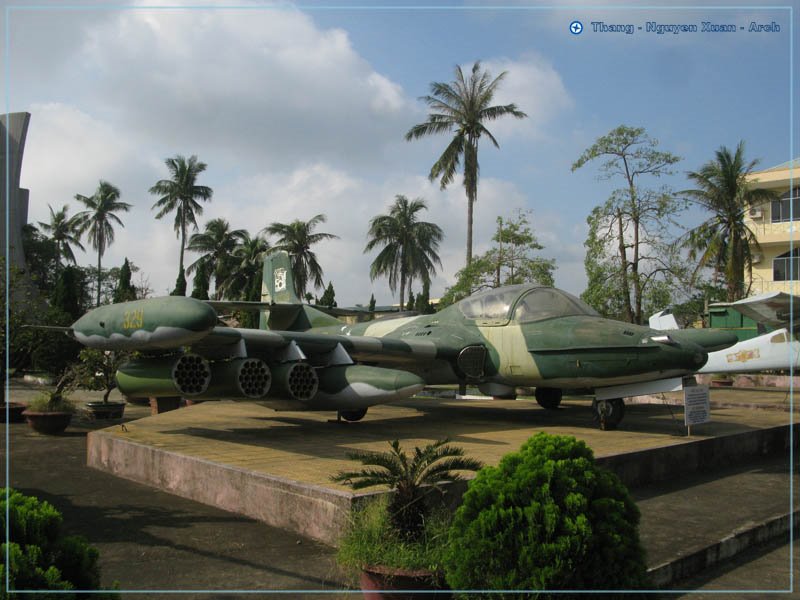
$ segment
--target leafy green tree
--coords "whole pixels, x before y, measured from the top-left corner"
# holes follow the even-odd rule
[[[376,215],[370,222],[365,253],[383,247],[371,264],[370,271],[371,280],[384,276],[388,278],[390,290],[394,293],[399,280],[400,298],[400,310],[404,309],[405,288],[415,277],[427,282],[436,272],[436,265],[441,266],[441,261],[438,255],[439,244],[444,236],[442,229],[436,224],[419,220],[418,213],[427,209],[426,203],[420,198],[410,201],[404,195],[397,195],[388,215]]]
[[[211,265],[207,262],[203,262],[197,266],[194,273],[193,288],[191,293],[191,297],[203,300],[209,300],[209,292],[211,272]]]
[[[473,208],[477,195],[479,173],[478,150],[479,140],[483,136],[489,139],[495,147],[499,148],[498,142],[484,124],[507,115],[520,119],[528,116],[513,104],[501,105],[491,105],[498,87],[506,75],[505,71],[493,79],[487,70],[481,70],[480,61],[474,63],[468,79],[458,65],[455,70],[455,80],[450,83],[434,82],[430,84],[431,94],[421,98],[431,109],[426,122],[414,126],[404,135],[407,141],[430,135],[454,133],[450,143],[432,167],[429,176],[431,182],[439,177],[441,189],[445,189],[453,180],[463,161],[464,184],[467,196],[467,236],[466,265],[472,262],[473,233]]]
[[[376,301],[374,295],[375,294],[371,294],[370,299],[368,306],[368,310],[371,312],[375,312]]]
[[[726,283],[728,303],[747,297],[752,281],[753,250],[760,250],[756,234],[746,225],[745,216],[749,208],[775,199],[779,196],[771,190],[750,188],[747,183],[747,178],[760,161],[756,159],[748,162],[744,156],[744,141],[740,141],[734,153],[724,146],[715,152],[715,159],[704,164],[698,172],[688,172],[688,177],[697,184],[699,188],[680,192],[712,215],[684,236],[684,244],[689,250],[690,259],[698,261],[696,272],[705,267],[711,267],[717,275],[722,275]],[[750,283],[745,286],[745,272]]]
[[[68,206],[64,205],[59,211],[55,212],[49,204],[50,223],[39,222],[39,225],[44,233],[48,235],[55,245],[55,270],[56,276],[61,268],[61,257],[75,265],[76,261],[72,248],[73,244],[82,251],[86,250],[80,242],[80,225],[77,219],[67,217]]]
[[[22,227],[22,243],[25,256],[26,272],[30,279],[44,295],[49,295],[52,291],[56,281],[55,264],[57,251],[56,244],[52,239],[45,236],[32,224],[27,224]]]
[[[448,438],[428,444],[423,448],[416,447],[411,457],[403,450],[397,439],[389,443],[391,450],[387,452],[364,451],[348,453],[348,458],[361,462],[366,468],[356,471],[341,471],[331,477],[332,481],[347,484],[356,490],[379,485],[387,486],[395,492],[389,506],[390,517],[395,528],[410,538],[418,537],[424,526],[424,518],[426,514],[425,495],[429,489],[439,489],[442,483],[462,480],[457,471],[474,471],[483,467],[479,461],[465,457],[462,448],[450,445]]]
[[[100,306],[102,270],[101,263],[102,256],[114,240],[114,223],[124,228],[123,223],[115,213],[129,211],[131,205],[120,200],[120,190],[108,182],[101,180],[97,189],[93,195],[88,197],[78,194],[74,197],[88,209],[77,214],[75,220],[82,235],[87,233],[94,249],[98,252],[97,270],[98,280],[96,305]]]
[[[435,312],[430,302],[430,282],[423,282],[423,290],[417,296],[415,301],[414,310],[421,314],[431,314]]]
[[[222,284],[230,271],[234,261],[233,254],[238,245],[245,240],[246,233],[243,229],[231,230],[229,222],[222,218],[216,218],[206,223],[204,232],[193,234],[189,240],[187,249],[194,252],[201,254],[201,257],[188,267],[187,272],[192,273],[201,266],[209,268],[214,277],[215,287],[215,299],[222,299]]]
[[[126,257],[120,270],[113,298],[113,302],[116,303],[134,300],[137,299],[136,290],[131,282],[132,272],[130,264]]]
[[[338,306],[335,299],[335,292],[331,281],[329,283],[322,296],[319,301],[319,305],[331,308]]]
[[[589,231],[584,245],[586,249],[584,264],[587,277],[587,287],[580,297],[604,317],[622,320],[628,320],[619,254],[609,249],[610,221],[602,207],[596,207],[587,219]],[[641,293],[641,311],[642,319],[673,304],[691,288],[685,261],[675,244],[655,238],[648,256],[657,257],[648,261],[643,261],[640,271]]]
[[[657,149],[658,142],[647,134],[644,129],[622,125],[600,138],[582,154],[572,166],[573,172],[591,161],[602,160],[600,175],[601,179],[622,178],[624,186],[613,191],[609,199],[592,213],[591,219],[596,220],[595,235],[597,243],[594,249],[587,247],[587,254],[593,250],[603,251],[602,257],[607,257],[613,252],[616,256],[603,261],[616,290],[614,295],[622,301],[624,319],[633,323],[642,323],[646,315],[643,309],[648,283],[659,281],[659,275],[667,275],[679,265],[664,258],[675,258],[675,252],[669,252],[668,228],[683,206],[667,187],[655,190],[642,187],[639,182],[642,177],[658,177],[671,174],[670,167],[679,161],[680,157]]]
[[[186,294],[187,284],[185,274],[185,270],[181,265],[176,281],[174,289],[170,292],[170,296],[185,296]]]
[[[454,589],[517,590],[618,590],[648,589],[645,556],[637,530],[640,514],[628,491],[615,474],[596,466],[592,450],[576,438],[539,433],[528,440],[519,451],[504,456],[497,467],[484,467],[468,485],[451,527],[444,563],[448,584]],[[574,596],[520,594],[509,597],[578,597]]]
[[[67,266],[60,272],[51,299],[51,306],[70,316],[74,322],[85,312],[85,308],[81,300],[83,295],[82,290],[84,283],[82,274],[80,270],[71,266]]]
[[[197,232],[196,216],[202,214],[202,206],[198,201],[208,201],[212,198],[213,190],[209,187],[197,184],[197,176],[207,168],[207,164],[199,161],[194,154],[188,160],[180,154],[174,157],[166,159],[165,163],[170,173],[171,179],[160,180],[150,188],[149,192],[160,197],[153,206],[152,210],[159,209],[156,218],[160,219],[174,211],[175,213],[174,229],[181,242],[179,263],[179,277],[176,286],[176,292],[181,286],[181,279],[184,292],[178,295],[185,295],[186,281],[180,275],[184,273],[184,251],[186,247],[187,229],[191,226]]]
[[[409,310],[414,310],[416,299],[413,294],[413,293],[409,288],[409,293],[407,302],[406,303],[406,309]]]
[[[497,217],[497,228],[493,238],[494,245],[484,254],[474,258],[470,264],[456,274],[457,280],[455,285],[447,289],[440,303],[440,309],[483,289],[517,284],[530,283],[552,286],[556,260],[538,257],[533,254],[543,249],[530,226],[527,212],[518,211],[516,218],[507,220],[500,216]]]
[[[253,301],[258,301],[261,297],[264,255],[269,251],[269,243],[261,236],[250,237],[248,232],[244,231],[239,242],[232,252],[231,268],[224,280],[220,284],[225,298]]]
[[[315,254],[311,249],[312,246],[326,239],[339,239],[336,235],[328,233],[314,233],[315,228],[321,223],[326,222],[326,215],[318,214],[308,221],[295,220],[289,224],[274,222],[262,231],[279,237],[273,249],[286,251],[290,256],[292,272],[298,297],[304,298],[310,281],[315,289],[323,288],[323,272]]]

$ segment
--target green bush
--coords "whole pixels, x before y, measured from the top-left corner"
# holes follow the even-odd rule
[[[24,590],[98,590],[100,583],[98,560],[98,551],[80,536],[64,536],[62,530],[62,516],[51,504],[10,489],[7,502],[5,489],[1,489],[0,511],[3,523],[3,540],[9,527],[8,565],[0,564],[0,576],[3,582],[0,592],[0,598],[4,599],[8,597],[5,591],[5,575],[8,568],[10,588]],[[37,598],[64,598],[64,595],[37,594]],[[6,544],[2,544],[3,556],[6,556]],[[77,597],[88,597],[88,594],[76,594]],[[8,523],[6,523],[6,507],[8,507]]]
[[[452,515],[445,509],[433,511],[427,516],[421,533],[417,538],[411,539],[396,529],[390,516],[390,500],[384,495],[376,498],[353,512],[351,524],[346,533],[340,541],[337,557],[339,563],[354,572],[368,566],[386,566],[406,570],[423,570],[432,572],[432,584],[436,582],[442,570],[442,562],[447,543],[448,531]]]
[[[637,529],[640,515],[626,488],[614,474],[596,466],[592,452],[584,443],[573,438],[540,433],[528,440],[518,452],[505,456],[497,467],[485,467],[470,483],[450,529],[449,546],[444,561],[448,584],[455,589],[551,590],[626,590],[647,588],[646,567]],[[567,597],[564,593],[552,596],[562,599]]]

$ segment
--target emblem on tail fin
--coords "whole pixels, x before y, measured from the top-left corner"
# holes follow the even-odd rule
[[[274,270],[274,291],[277,293],[286,290],[286,276],[287,272],[285,268],[279,268]]]

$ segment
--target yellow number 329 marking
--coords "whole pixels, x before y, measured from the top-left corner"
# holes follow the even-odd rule
[[[123,321],[122,325],[123,329],[138,329],[143,327],[144,315],[144,309],[139,309],[137,310],[125,311],[123,315]]]

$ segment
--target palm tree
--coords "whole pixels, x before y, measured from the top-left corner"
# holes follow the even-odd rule
[[[707,266],[713,267],[716,273],[725,275],[728,302],[733,302],[746,296],[748,290],[744,288],[745,270],[752,281],[753,250],[760,250],[756,236],[745,223],[745,214],[749,208],[777,198],[776,194],[769,190],[748,188],[747,177],[758,164],[758,160],[746,161],[744,157],[744,141],[740,141],[734,153],[724,146],[716,151],[716,158],[704,164],[698,172],[688,172],[688,177],[700,187],[680,193],[712,213],[710,218],[687,233],[683,239],[693,261],[700,255],[697,270]]]
[[[431,486],[436,489],[445,481],[454,482],[462,479],[456,471],[475,471],[483,467],[479,460],[464,457],[463,449],[449,444],[450,440],[444,439],[428,444],[423,448],[415,447],[413,456],[409,457],[402,449],[398,440],[389,442],[391,450],[387,452],[360,451],[347,454],[348,458],[359,461],[367,468],[357,471],[341,471],[331,477],[332,481],[350,485],[354,489],[360,489],[384,484],[395,491],[389,506],[391,521],[398,531],[414,538],[424,527],[425,510],[423,486]]]
[[[229,222],[222,218],[216,218],[206,223],[204,232],[193,234],[188,242],[187,249],[194,252],[201,253],[201,257],[188,267],[187,272],[191,273],[199,268],[208,268],[207,273],[213,273],[215,282],[215,298],[220,300],[222,283],[232,269],[233,257],[233,252],[245,238],[246,233],[243,229],[231,230]]]
[[[120,200],[120,190],[109,182],[100,179],[98,188],[93,195],[88,197],[77,193],[75,198],[86,206],[88,210],[78,213],[74,218],[81,235],[87,233],[94,249],[98,251],[97,274],[97,306],[100,306],[102,272],[101,265],[101,260],[106,249],[114,242],[114,222],[123,228],[125,226],[115,213],[119,211],[125,212],[129,211],[131,205]]]
[[[181,240],[181,244],[179,264],[179,278],[184,270],[184,250],[186,246],[187,227],[192,226],[197,231],[196,215],[202,215],[202,207],[196,200],[209,201],[214,193],[210,187],[195,184],[197,176],[206,169],[207,165],[197,160],[197,156],[193,155],[188,159],[178,154],[174,157],[166,159],[165,163],[171,175],[171,179],[160,180],[149,189],[149,193],[160,196],[159,200],[152,206],[153,210],[160,209],[155,218],[160,219],[169,213],[175,211],[174,229]]]
[[[384,246],[371,265],[370,272],[371,281],[380,276],[388,276],[390,289],[394,294],[399,278],[400,288],[400,309],[403,311],[406,285],[415,277],[421,278],[423,282],[429,282],[431,275],[435,274],[435,265],[442,265],[437,253],[440,242],[443,238],[443,231],[437,224],[418,220],[417,213],[428,208],[420,197],[410,202],[404,195],[397,195],[388,215],[378,215],[371,220],[368,234],[369,240],[365,248],[365,253],[379,246]]]
[[[483,123],[508,115],[521,119],[528,116],[513,104],[491,106],[494,94],[507,73],[503,72],[493,80],[488,71],[482,69],[479,60],[473,66],[470,76],[466,80],[460,66],[455,69],[455,81],[448,83],[434,82],[430,84],[431,94],[421,98],[432,110],[426,122],[414,126],[404,135],[407,141],[429,135],[455,132],[454,136],[442,154],[430,169],[429,180],[440,178],[441,190],[451,183],[463,159],[464,167],[464,183],[468,201],[466,265],[470,265],[472,258],[473,205],[477,199],[477,188],[479,175],[478,144],[481,136],[485,136],[499,149],[498,142]]]
[[[60,270],[62,256],[69,262],[76,264],[76,259],[72,250],[71,245],[77,246],[82,251],[86,250],[80,242],[80,231],[79,224],[75,217],[71,218],[67,217],[68,207],[66,204],[57,212],[48,204],[50,215],[50,223],[39,222],[40,226],[45,233],[49,235],[55,246],[56,254],[55,258],[56,262],[56,276]]]
[[[338,239],[338,236],[327,233],[313,233],[318,224],[326,222],[326,215],[318,214],[308,221],[296,220],[287,224],[275,222],[261,231],[269,234],[278,236],[277,244],[273,248],[286,251],[291,256],[291,266],[297,295],[301,298],[305,297],[309,281],[313,281],[314,289],[323,288],[323,272],[314,253],[310,249],[312,245],[327,239]]]
[[[264,256],[270,247],[268,241],[260,236],[250,237],[249,233],[245,231],[240,242],[232,252],[231,271],[219,285],[225,298],[251,301],[260,299],[261,286]]]

